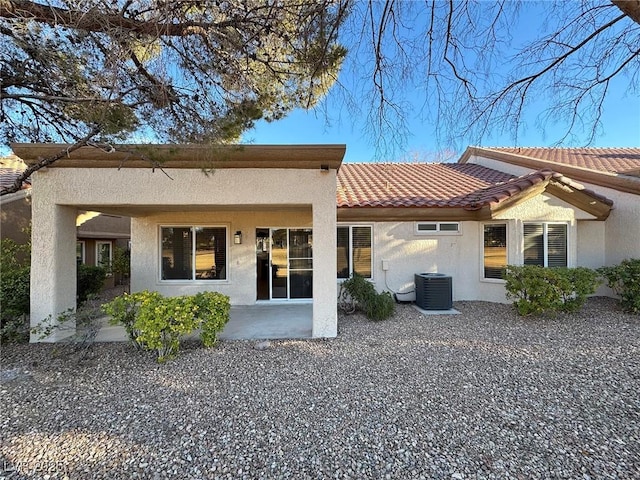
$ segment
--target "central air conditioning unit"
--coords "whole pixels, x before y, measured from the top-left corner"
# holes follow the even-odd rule
[[[452,277],[441,273],[423,273],[419,274],[415,274],[416,305],[425,310],[447,310],[451,309],[453,305],[452,296]]]

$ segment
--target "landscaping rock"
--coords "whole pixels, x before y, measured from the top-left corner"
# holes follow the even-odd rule
[[[612,299],[590,299],[580,313],[543,318],[519,318],[510,306],[479,302],[457,302],[454,307],[461,315],[423,315],[407,305],[399,305],[393,319],[372,323],[359,314],[339,317],[339,337],[332,340],[276,340],[258,356],[254,350],[260,342],[225,340],[212,349],[190,348],[165,365],[124,343],[95,344],[80,364],[55,355],[55,344],[3,346],[0,359],[6,380],[0,390],[0,456],[6,478],[159,478],[204,479],[233,478],[517,479],[640,478],[640,322],[637,316],[622,313]],[[28,372],[31,381],[14,381]]]

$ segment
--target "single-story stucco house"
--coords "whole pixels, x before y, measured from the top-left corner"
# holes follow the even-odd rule
[[[77,210],[90,210],[131,217],[131,291],[151,289],[170,296],[214,289],[230,296],[232,304],[311,302],[313,306],[313,337],[334,337],[337,333],[337,284],[355,272],[369,278],[379,291],[394,291],[401,300],[412,300],[415,273],[443,273],[452,278],[453,300],[507,301],[500,269],[507,263],[596,267],[618,261],[622,238],[630,231],[636,239],[625,244],[624,257],[639,257],[637,204],[639,179],[624,173],[615,174],[625,183],[626,191],[592,181],[587,187],[549,161],[538,168],[507,163],[470,147],[456,164],[393,163],[343,164],[345,145],[254,145],[215,147],[168,145],[128,145],[110,153],[86,146],[33,177],[32,286],[31,323],[74,306],[75,247],[74,228]],[[13,151],[28,163],[66,148],[52,144],[16,144]],[[634,198],[637,205],[621,212],[624,218],[616,218],[618,203]],[[640,169],[640,149],[628,149],[632,163]],[[607,224],[616,217],[612,230]]]

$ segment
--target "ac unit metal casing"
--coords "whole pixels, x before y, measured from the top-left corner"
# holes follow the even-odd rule
[[[451,309],[453,305],[452,296],[452,277],[441,273],[422,273],[414,275],[416,296],[416,305],[425,310],[447,310]]]

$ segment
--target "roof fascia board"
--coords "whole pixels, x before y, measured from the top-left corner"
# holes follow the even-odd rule
[[[57,161],[51,168],[188,168],[192,169],[237,168],[278,168],[301,169],[339,169],[346,151],[346,144],[318,145],[145,145],[141,145],[118,145],[116,150],[109,153],[97,147],[83,147],[71,152],[68,156]],[[39,159],[56,155],[70,146],[65,144],[34,144],[16,143],[11,145],[13,152],[29,165],[36,164]]]
[[[566,184],[551,180],[547,188],[548,193],[568,203],[573,206],[582,210],[594,216],[598,220],[603,221],[607,219],[613,207],[589,195]]]
[[[0,205],[5,205],[11,203],[15,201],[21,200],[31,196],[31,189],[29,186],[28,188],[24,188],[16,192],[9,194],[4,195],[0,197]]]

